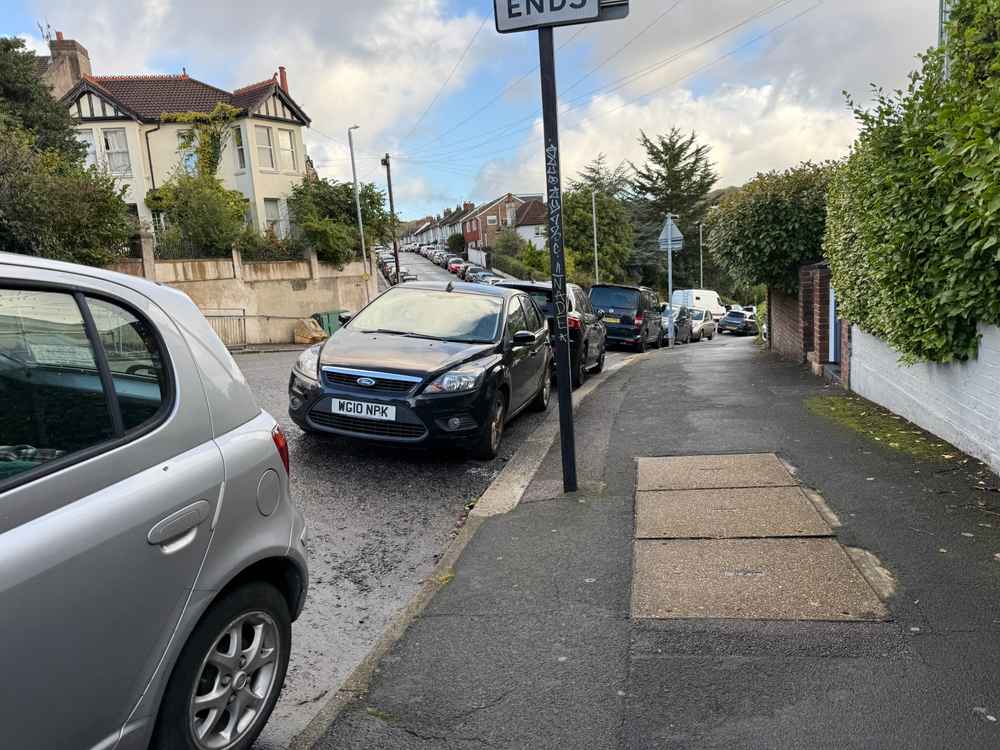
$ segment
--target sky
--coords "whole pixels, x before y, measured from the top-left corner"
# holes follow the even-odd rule
[[[545,189],[536,33],[497,34],[490,0],[302,0],[292,3],[249,0],[239,5],[197,0],[0,0],[0,34],[23,36],[30,47],[45,51],[38,22],[87,47],[95,74],[180,73],[229,90],[270,77],[280,64],[287,68],[291,95],[313,120],[305,142],[321,176],[349,181],[351,173],[346,131],[353,124],[359,178],[386,187],[380,155],[391,153],[395,206],[403,219],[435,214],[464,201],[484,202],[505,193],[541,193]],[[653,135],[677,126],[710,146],[721,186],[742,184],[756,173],[845,155],[857,131],[844,91],[861,103],[870,101],[872,84],[890,90],[903,87],[920,54],[937,41],[937,0],[632,0],[628,19],[555,29],[563,184],[601,152],[612,166],[624,160],[641,163],[640,131]]]

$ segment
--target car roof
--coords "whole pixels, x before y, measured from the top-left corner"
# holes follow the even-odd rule
[[[593,284],[591,289],[599,287],[604,288],[617,288],[644,291],[655,291],[648,287],[635,285],[606,283]]]
[[[486,286],[478,284],[456,281],[451,282],[439,281],[420,281],[407,284],[405,288],[409,290],[446,291],[450,285],[452,291],[457,292],[504,298],[508,298],[516,294],[518,290],[506,289],[496,286]]]

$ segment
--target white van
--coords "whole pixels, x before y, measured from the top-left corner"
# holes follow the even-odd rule
[[[686,290],[673,290],[672,305],[683,305],[688,307],[708,310],[716,321],[720,320],[726,313],[726,308],[721,304],[718,293],[710,290],[690,289]]]

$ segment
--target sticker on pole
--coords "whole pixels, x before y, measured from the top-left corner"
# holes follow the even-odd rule
[[[572,24],[598,20],[601,9],[601,0],[494,0],[496,27],[498,32],[503,33],[528,30],[542,27]]]

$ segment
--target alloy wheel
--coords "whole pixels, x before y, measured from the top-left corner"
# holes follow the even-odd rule
[[[248,734],[274,691],[279,688],[275,679],[278,668],[280,644],[278,626],[268,613],[257,611],[242,614],[229,623],[216,639],[201,665],[191,695],[189,712],[190,728],[195,745],[201,750],[223,750],[236,744]]]
[[[502,437],[504,424],[504,415],[505,411],[503,398],[498,394],[494,408],[490,426],[490,445],[493,452],[498,451]]]

